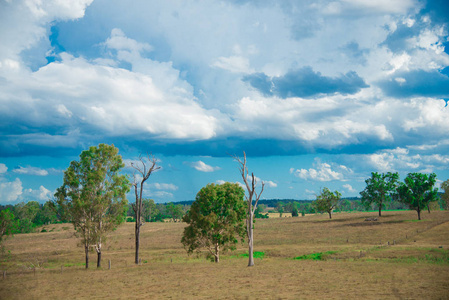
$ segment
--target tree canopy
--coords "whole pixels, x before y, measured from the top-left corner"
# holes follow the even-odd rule
[[[246,233],[244,222],[246,215],[244,196],[244,190],[237,183],[226,183],[219,185],[213,184],[209,184],[201,189],[198,193],[189,211],[184,215],[183,221],[189,224],[184,230],[183,236],[181,241],[189,254],[195,251],[200,251],[205,248],[208,252],[209,256],[213,258],[215,262],[219,262],[219,257],[220,249],[234,249],[239,237],[243,240]]]
[[[396,195],[400,201],[408,205],[412,209],[416,210],[418,214],[418,219],[421,220],[421,211],[427,207],[429,203],[438,199],[438,189],[434,187],[436,180],[436,173],[429,174],[431,175],[420,173],[409,173],[405,179],[403,183],[401,183],[397,189],[397,193]]]
[[[313,205],[317,211],[322,212],[326,212],[329,214],[329,218],[332,219],[332,212],[337,206],[341,198],[341,193],[337,192],[339,191],[332,192],[326,187],[319,193],[321,194],[317,195],[317,199],[313,202]]]
[[[365,180],[366,186],[364,190],[360,194],[362,197],[362,201],[367,207],[374,203],[378,206],[379,212],[379,216],[381,216],[381,211],[382,207],[387,201],[391,201],[391,195],[395,193],[399,177],[399,173],[393,173],[389,172],[385,174],[384,173],[380,174],[376,172],[371,172],[371,178]]]
[[[97,267],[101,266],[101,247],[107,233],[123,222],[126,215],[127,203],[126,194],[129,190],[129,182],[126,176],[118,174],[124,165],[116,147],[112,145],[101,144],[97,147],[93,146],[81,153],[79,161],[73,161],[64,173],[63,184],[55,193],[56,203],[65,219],[73,223],[78,236],[85,248],[86,262],[86,268],[88,268],[88,252],[90,247],[94,246],[97,253]]]

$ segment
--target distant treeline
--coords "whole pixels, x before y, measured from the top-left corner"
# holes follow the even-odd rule
[[[26,203],[22,202],[14,205],[0,205],[0,211],[8,209],[14,216],[15,223],[13,233],[25,233],[34,232],[36,228],[46,224],[61,223],[61,219],[53,202],[49,201],[43,204],[36,201],[30,201]],[[151,199],[144,199],[144,208],[145,206],[143,217],[146,222],[162,222],[168,220],[175,222],[180,222],[185,213],[189,210],[193,200],[163,203],[156,203]],[[294,216],[316,213],[315,209],[312,204],[313,200],[279,199],[266,199],[259,201],[259,206],[256,212],[256,218],[266,218],[268,212],[290,213]],[[361,198],[353,197],[342,198],[335,211],[337,212],[348,211],[367,211],[376,210],[377,208],[374,204],[367,207],[362,203]],[[392,210],[409,210],[407,205],[398,201],[393,200],[384,205],[383,209]],[[134,222],[133,215],[132,203],[128,203],[128,213],[123,216],[129,222]],[[444,204],[440,197],[439,201],[435,203],[434,209],[444,209]]]

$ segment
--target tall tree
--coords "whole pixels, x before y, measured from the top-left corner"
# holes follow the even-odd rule
[[[17,230],[18,225],[18,221],[16,220],[14,215],[9,209],[5,209],[5,210],[0,211],[0,247],[4,236],[8,236],[10,235]]]
[[[217,264],[219,260],[220,249],[234,249],[239,237],[244,241],[245,229],[244,221],[246,212],[245,213],[244,190],[237,184],[228,182],[220,185],[209,184],[201,189],[198,193],[190,209],[183,219],[188,225],[184,230],[183,236],[181,241],[189,253],[204,248],[208,250],[210,256],[211,256]]]
[[[397,186],[399,178],[399,174],[397,172],[395,173],[388,172],[387,174],[380,174],[376,172],[371,172],[371,178],[365,180],[366,186],[364,190],[360,193],[362,197],[362,201],[366,206],[370,206],[373,202],[378,205],[379,212],[379,216],[381,216],[381,211],[382,207],[387,201],[391,201],[391,197],[396,191]]]
[[[322,212],[326,212],[329,214],[329,218],[332,219],[332,212],[337,206],[341,198],[341,194],[337,191],[332,192],[326,187],[319,193],[321,194],[317,195],[317,199],[313,202],[313,205],[317,211]]]
[[[144,221],[148,221],[148,222],[152,221],[159,212],[155,203],[153,199],[143,199],[142,202],[143,208],[142,212],[143,210],[142,216]]]
[[[449,210],[449,179],[445,181],[441,184],[441,189],[445,190],[441,197],[443,201],[444,208],[447,210]]]
[[[276,209],[279,213],[280,214],[280,218],[282,218],[282,214],[283,216],[285,206],[283,202],[279,201],[278,201],[276,205]]]
[[[405,179],[403,183],[400,183],[397,189],[396,197],[398,197],[399,201],[408,205],[412,209],[416,210],[418,214],[418,220],[421,220],[421,211],[427,207],[431,201],[437,201],[438,193],[438,188],[434,188],[436,181],[436,173],[431,173],[430,175],[421,173],[409,173]]]
[[[247,166],[246,154],[247,153],[243,152],[243,161],[238,157],[234,155],[234,159],[239,163],[239,168],[240,174],[244,182],[248,194],[245,194],[246,202],[246,222],[247,234],[249,250],[249,259],[248,266],[254,266],[253,245],[254,238],[253,225],[254,221],[254,217],[260,197],[263,192],[264,188],[264,182],[261,183],[261,188],[258,194],[256,190],[257,180],[253,173],[251,173],[251,177],[249,177],[249,172]]]
[[[97,267],[101,267],[101,254],[102,244],[108,232],[124,221],[127,205],[126,194],[129,190],[129,182],[126,176],[118,174],[124,165],[116,147],[112,145],[101,144],[97,147],[93,146],[81,153],[79,161],[73,161],[64,173],[63,184],[55,193],[56,205],[61,208],[57,210],[63,213],[63,218],[72,222],[76,231],[76,235],[80,238],[85,250],[87,269],[89,264],[89,248],[94,247],[97,253]]]
[[[139,158],[139,162],[135,164],[136,163],[131,163],[131,165],[139,175],[139,179],[134,171],[133,177],[133,181],[132,185],[134,188],[136,202],[132,205],[134,212],[135,222],[135,264],[139,263],[140,232],[140,227],[145,223],[143,218],[144,214],[143,195],[144,184],[149,178],[154,171],[155,171],[161,168],[157,166],[157,159],[153,156],[147,155],[147,162],[141,155]]]

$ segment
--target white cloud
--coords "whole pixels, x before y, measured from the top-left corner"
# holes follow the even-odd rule
[[[278,186],[277,183],[276,183],[272,181],[263,181],[266,187],[267,186],[272,188],[276,188]]]
[[[46,176],[49,174],[47,170],[42,169],[35,167],[30,167],[32,166],[24,167],[20,166],[12,171],[15,173],[29,175]]]
[[[350,184],[346,184],[342,186],[350,192],[356,192],[356,191]]]
[[[291,168],[289,172],[293,174],[297,177],[305,180],[320,181],[344,180],[344,175],[341,171],[350,172],[350,169],[345,166],[338,166],[341,172],[332,170],[331,165],[326,163],[322,163],[318,161],[316,164],[316,169],[312,168],[308,169],[309,170],[303,169],[297,169]]]
[[[174,197],[173,193],[168,192],[164,191],[157,191],[151,194],[153,195],[153,196],[157,198],[164,199],[168,198],[172,198]]]
[[[194,168],[199,171],[204,172],[213,172],[217,170],[220,170],[221,168],[216,166],[216,167],[211,166],[206,164],[202,161],[199,161],[195,162],[187,163],[193,168]]]
[[[2,163],[0,163],[0,174],[6,173],[8,169],[6,165]]]
[[[178,186],[175,185],[170,183],[152,183],[154,184],[150,184],[150,188],[151,187],[158,190],[169,190],[174,191],[178,190]]]
[[[11,182],[0,182],[0,196],[1,202],[6,203],[4,202],[9,203],[17,201],[22,194],[23,191],[21,179],[17,178],[13,181]]]
[[[29,189],[25,189],[23,194],[22,196],[25,200],[29,201],[33,201],[44,202],[51,200],[52,197],[54,193],[49,190],[43,186],[41,185],[38,190]]]
[[[214,67],[220,68],[231,72],[240,73],[250,73],[254,72],[254,70],[250,68],[250,64],[248,59],[244,57],[238,56],[232,56],[230,57],[220,57],[211,65]]]
[[[109,48],[119,51],[129,51],[137,55],[141,52],[146,51],[150,51],[153,49],[150,44],[144,43],[140,43],[134,40],[127,37],[122,30],[118,28],[114,28],[111,32],[111,36],[108,38],[104,44]]]

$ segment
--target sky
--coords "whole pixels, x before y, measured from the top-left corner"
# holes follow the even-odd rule
[[[51,200],[56,188],[62,185],[63,171],[85,150],[100,143],[115,144],[126,163],[123,173],[133,177],[129,164],[152,153],[161,169],[150,176],[143,195],[160,203],[193,200],[200,189],[209,183],[240,182],[239,165],[231,156],[247,154],[249,171],[266,184],[262,199],[314,199],[323,187],[340,191],[345,198],[359,196],[372,172],[399,172],[402,181],[409,172],[437,173],[438,184],[449,178],[449,34],[449,3],[445,0],[377,0],[265,0],[129,1],[107,0],[0,0],[0,204]]]

